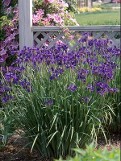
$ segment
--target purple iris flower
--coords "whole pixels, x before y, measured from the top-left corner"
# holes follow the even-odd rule
[[[109,91],[109,85],[107,83],[103,82],[96,82],[95,84],[96,90],[100,95],[104,95],[108,93]]]
[[[29,82],[25,79],[19,82],[20,86],[29,92],[31,91],[31,87],[30,82]]]
[[[86,82],[86,78],[89,73],[89,70],[85,69],[81,69],[78,71],[77,78],[79,80],[83,80],[81,81]]]
[[[2,87],[0,87],[0,95],[2,95],[5,91],[6,90]]]
[[[7,96],[6,94],[3,98],[2,96],[2,103],[4,104],[11,100],[12,98],[13,100],[13,96],[7,94]]]
[[[81,100],[82,103],[89,103],[90,99],[89,97],[82,97]]]
[[[54,102],[53,99],[48,99],[43,103],[47,106],[52,106]]]
[[[65,71],[61,68],[54,69],[52,66],[49,70],[50,74],[51,72],[50,80],[52,80],[57,78]]]
[[[5,61],[5,59],[1,58],[0,59],[0,63],[4,63]]]
[[[67,89],[71,91],[71,92],[75,92],[77,90],[77,86],[74,84],[70,84]]]
[[[19,79],[16,74],[11,72],[7,72],[5,75],[5,79],[9,82],[13,81],[11,82],[17,82]]]
[[[94,86],[92,84],[88,84],[87,87],[88,90],[92,92],[94,91]]]
[[[93,46],[94,42],[94,40],[88,40],[88,44],[89,46]]]
[[[119,89],[115,88],[109,88],[109,92],[111,93],[115,93],[119,92]]]

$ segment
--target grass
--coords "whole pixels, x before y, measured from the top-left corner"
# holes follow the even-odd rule
[[[80,24],[78,25],[120,25],[120,12],[119,10],[117,11],[106,11],[102,12],[90,13],[83,13],[77,14],[75,15],[78,23]]]

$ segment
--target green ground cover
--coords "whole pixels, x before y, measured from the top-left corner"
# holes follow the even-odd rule
[[[77,14],[75,15],[78,23],[81,25],[120,25],[120,12],[119,10],[117,11],[107,11],[92,13],[83,13]]]
[[[119,161],[120,159],[120,150],[115,148],[112,148],[111,151],[110,151],[105,148],[104,150],[100,149],[97,149],[97,150],[93,147],[92,143],[91,145],[87,146],[86,147],[85,151],[84,149],[75,149],[76,153],[76,156],[73,158],[69,157],[65,160],[64,160],[60,158],[59,160],[54,160],[57,161]]]

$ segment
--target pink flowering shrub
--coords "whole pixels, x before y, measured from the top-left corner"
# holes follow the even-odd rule
[[[67,2],[66,4],[63,0],[42,0],[44,1],[38,0],[34,0],[35,7],[36,5],[35,11],[33,15],[33,21],[34,25],[39,25],[37,24],[45,26],[52,25],[56,26],[60,25],[58,26],[73,25],[78,25],[78,24],[73,16],[67,11],[68,6]]]
[[[33,24],[35,25],[48,26],[57,26],[74,25],[78,25],[76,21],[67,10],[68,4],[66,3],[62,0],[33,0],[34,7],[33,10]],[[19,47],[18,44],[18,7],[17,5],[18,1],[15,1],[12,5],[13,1],[9,0],[3,0],[4,9],[5,15],[1,17],[0,18],[1,25],[0,28],[2,30],[4,37],[1,39],[3,39],[0,43],[0,65],[1,67],[4,63],[5,65],[6,60],[11,54],[11,50],[16,49],[17,51]]]

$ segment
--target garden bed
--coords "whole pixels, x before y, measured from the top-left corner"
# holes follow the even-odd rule
[[[119,108],[120,104],[119,99],[119,67],[118,69],[120,50],[115,47],[108,47],[110,41],[102,39],[89,39],[89,35],[85,34],[79,40],[81,46],[73,51],[68,52],[68,48],[65,44],[57,45],[49,50],[45,49],[29,48],[25,48],[18,53],[18,57],[15,64],[19,64],[18,68],[15,66],[9,69],[11,73],[8,72],[8,68],[2,72],[5,76],[7,82],[12,84],[9,88],[2,88],[1,91],[6,92],[5,96],[3,92],[2,102],[5,107],[5,110],[1,111],[1,136],[3,136],[3,144],[5,144],[7,140],[6,138],[16,130],[14,129],[23,129],[25,135],[28,139],[26,144],[21,146],[20,149],[27,144],[29,145],[30,149],[24,148],[23,151],[31,156],[35,156],[29,154],[29,151],[37,150],[41,156],[52,158],[58,158],[62,155],[64,157],[70,155],[71,157],[74,153],[71,149],[79,147],[84,149],[86,144],[90,144],[92,142],[96,142],[99,136],[101,136],[101,142],[105,135],[106,137],[110,128],[114,130],[114,125],[118,124],[119,120]],[[14,155],[21,150],[13,145],[19,145],[25,141],[13,144],[12,137],[2,152],[4,157],[10,156],[5,152],[10,149]],[[93,49],[95,53],[91,53]],[[85,48],[85,41],[87,45]],[[17,156],[18,154],[13,156]]]
[[[0,161],[51,161],[50,159],[46,159],[41,156],[35,151],[32,153],[30,153],[30,149],[25,147],[26,145],[26,140],[21,137],[20,135],[16,134],[12,136],[9,140],[8,144],[1,150],[0,151]],[[111,150],[112,146],[119,149],[120,147],[120,135],[118,134],[111,134],[111,137],[109,139],[107,145],[105,142],[102,138],[99,139],[97,148],[99,148],[99,146],[102,150],[106,147],[109,150]]]

